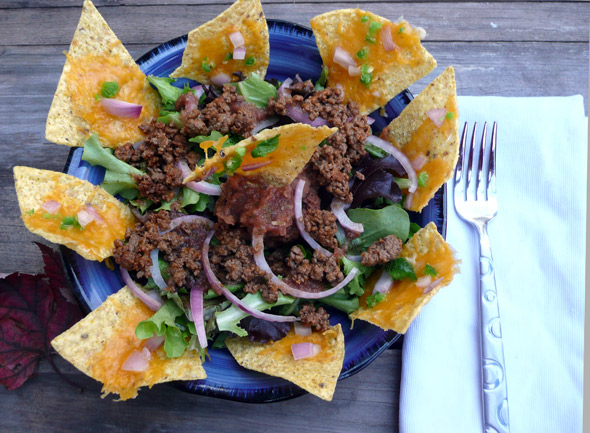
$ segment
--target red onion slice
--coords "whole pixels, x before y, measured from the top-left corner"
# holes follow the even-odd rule
[[[294,209],[296,224],[298,228],[301,235],[304,239],[314,250],[319,251],[329,257],[333,254],[324,248],[314,239],[311,236],[305,229],[303,214],[302,205],[303,192],[305,184],[305,180],[301,179],[297,181],[294,197]]]
[[[135,349],[127,358],[121,367],[121,370],[126,371],[138,372],[142,372],[146,371],[149,365],[149,360],[146,356],[146,354]]]
[[[409,193],[406,197],[404,202],[403,205],[404,208],[408,209],[411,207],[413,199],[414,193]]]
[[[246,47],[244,46],[239,46],[241,47],[236,47],[233,51],[233,56],[232,54],[233,59],[237,60],[241,60],[245,59],[246,51]]]
[[[447,111],[445,108],[436,108],[438,109],[433,109],[426,112],[426,115],[432,120],[435,125],[439,128],[441,127],[444,121]]]
[[[231,77],[228,75],[224,73],[219,73],[212,77],[211,78],[211,82],[216,85],[216,86],[221,87],[225,84],[231,82]]]
[[[239,31],[235,31],[229,35],[231,41],[234,47],[237,48],[242,46],[245,45],[245,41],[241,32]]]
[[[383,270],[380,277],[375,284],[372,294],[379,293],[387,293],[391,288],[393,284],[393,279],[391,275],[387,272]]]
[[[409,192],[412,193],[416,190],[418,185],[416,173],[411,164],[409,160],[403,152],[397,148],[387,141],[373,135],[370,135],[366,140],[366,141],[390,154],[398,160],[405,170],[411,183],[409,188]]]
[[[423,294],[427,294],[428,293],[438,286],[442,281],[444,278],[442,277],[434,281],[427,286],[423,289]]]
[[[356,67],[357,65],[355,61],[349,53],[340,47],[336,47],[333,57],[333,61],[337,64],[341,66],[346,69],[350,66]]]
[[[209,195],[216,196],[221,195],[221,186],[210,183],[203,180],[198,182],[194,181],[190,181],[183,185],[197,192],[202,193]],[[192,173],[186,162],[182,161],[177,161],[176,167],[180,169],[184,178],[188,177]]]
[[[308,358],[317,355],[321,350],[321,346],[313,343],[304,342],[306,343],[298,343],[291,345],[291,349],[293,356],[294,360],[298,360]]]
[[[108,113],[118,117],[129,118],[138,118],[140,115],[143,107],[140,105],[118,100],[114,99],[106,98],[102,98],[101,103],[103,107]]]
[[[295,322],[293,326],[294,326],[294,333],[300,336],[307,336],[312,334],[312,330],[310,326],[305,326],[298,322]]]
[[[391,28],[388,26],[383,26],[380,31],[382,43],[385,50],[387,52],[394,50],[396,47],[391,32]]]
[[[61,206],[61,205],[58,201],[54,200],[49,200],[44,202],[41,206],[42,209],[51,214],[56,214],[59,210]]]
[[[349,260],[355,262],[361,262],[362,260],[362,256],[360,255],[346,255],[345,257]]]
[[[156,248],[150,252],[150,256],[152,263],[150,270],[152,278],[157,286],[162,290],[166,289],[167,285],[160,272],[158,256],[159,254],[159,250],[160,249]]]
[[[144,348],[146,348],[152,352],[159,348],[164,342],[165,340],[165,336],[161,336],[153,335],[155,336],[150,338],[146,340],[145,339]]]
[[[204,93],[205,92],[202,86],[201,85],[197,85],[190,88],[194,90],[194,93],[197,98],[200,98]]]
[[[241,167],[240,167],[242,171],[247,172],[245,171],[250,171],[258,169],[263,167],[271,163],[272,161],[270,160],[266,160],[268,161],[264,161],[245,165]]]
[[[364,230],[363,224],[354,222],[348,217],[345,210],[347,207],[345,203],[335,198],[331,201],[331,208],[332,212],[336,217],[342,226],[344,228],[356,234],[362,234]]]
[[[294,288],[285,283],[273,273],[264,256],[264,246],[263,235],[255,233],[252,237],[252,243],[254,255],[254,259],[257,266],[267,273],[267,277],[270,277],[271,281],[278,286],[283,293],[299,298],[308,299],[321,299],[337,292],[348,284],[354,278],[358,271],[358,268],[353,268],[349,274],[339,284],[334,287],[321,292],[309,292]]]
[[[253,130],[252,130],[251,134],[254,135],[263,129],[264,129],[277,123],[279,119],[278,117],[270,117],[268,118],[263,120],[256,124]]]
[[[135,283],[131,278],[128,271],[124,268],[120,268],[120,272],[123,279],[129,290],[149,308],[153,311],[157,311],[163,306],[164,302],[161,298],[155,291],[145,292],[139,287]]]
[[[289,89],[293,81],[291,78],[288,78],[283,81],[277,92],[277,98],[288,95],[287,89]]]
[[[324,118],[318,117],[312,121],[306,113],[299,106],[293,105],[289,105],[287,108],[287,116],[296,122],[308,124],[311,126],[316,127],[327,125],[328,123]]]
[[[203,312],[203,287],[194,286],[191,290],[190,295],[190,304],[193,321],[195,325],[198,340],[201,347],[203,349],[207,347],[207,341],[204,321]]]
[[[260,311],[252,308],[234,295],[217,279],[211,267],[209,259],[209,248],[210,242],[215,232],[213,229],[208,235],[204,242],[202,249],[202,262],[206,277],[210,284],[213,290],[216,294],[225,296],[228,300],[238,308],[256,318],[273,322],[294,322],[299,320],[296,316],[283,316],[266,313]]]
[[[375,119],[371,117],[367,116],[367,122],[370,126],[371,125],[375,122]]]
[[[76,215],[79,223],[82,227],[85,227],[90,223],[95,220],[94,215],[93,215],[85,209],[81,209]]]

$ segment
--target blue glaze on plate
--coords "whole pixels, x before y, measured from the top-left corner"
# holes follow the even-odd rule
[[[203,380],[174,383],[179,389],[198,394],[233,400],[258,403],[279,401],[302,395],[306,392],[288,381],[245,369],[239,366],[227,350],[210,349],[211,360],[203,364],[208,376]],[[321,71],[321,61],[311,29],[284,21],[269,20],[270,60],[267,77],[283,80],[298,73],[302,79],[317,79]],[[346,346],[345,358],[339,381],[360,371],[399,338],[398,333],[384,331],[363,321],[356,321],[353,332],[350,328],[350,320],[343,313],[333,310],[331,314],[331,324],[342,323]],[[80,300],[90,310],[96,309],[108,296],[121,288],[124,284],[118,272],[109,270],[104,264],[86,260],[70,250],[62,248],[62,257],[71,282]],[[186,35],[162,44],[141,57],[137,62],[147,75],[167,76],[180,65],[186,41]],[[71,150],[65,169],[67,173],[97,184],[101,183],[105,169],[92,167],[81,159],[82,148]],[[427,208],[420,214],[412,215],[412,219],[422,225],[434,221],[444,234],[445,225],[444,190],[441,190]],[[406,90],[398,95],[386,106],[387,118],[382,118],[377,111],[371,115],[376,119],[372,129],[378,132],[403,110],[412,99],[412,95]]]

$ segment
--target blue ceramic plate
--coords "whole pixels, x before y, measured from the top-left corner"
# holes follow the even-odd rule
[[[176,383],[177,388],[193,393],[246,402],[272,402],[291,398],[302,395],[306,392],[288,381],[248,370],[240,367],[227,350],[210,349],[211,360],[204,364],[208,377],[203,380]],[[289,22],[269,20],[270,60],[267,77],[282,80],[298,73],[304,80],[309,78],[316,80],[320,74],[322,62],[311,30]],[[394,332],[386,332],[372,325],[359,321],[355,323],[354,330],[350,330],[350,322],[346,315],[334,310],[331,314],[331,324],[342,323],[346,343],[346,352],[340,379],[346,378],[362,370],[400,336]],[[111,271],[103,264],[87,260],[63,247],[62,254],[69,277],[81,302],[91,310],[96,309],[106,298],[124,285],[117,271]],[[186,35],[156,47],[138,60],[141,69],[148,75],[167,76],[181,64],[182,56],[186,43]],[[81,160],[82,149],[72,149],[65,168],[67,173],[97,184],[101,182],[104,175],[104,169],[93,167]],[[420,215],[412,215],[413,219],[421,225],[434,221],[444,232],[446,211],[444,207],[444,191],[442,191]],[[375,113],[371,115],[377,120],[372,127],[378,131],[395,118],[413,97],[407,90],[394,98],[386,107],[387,119]]]

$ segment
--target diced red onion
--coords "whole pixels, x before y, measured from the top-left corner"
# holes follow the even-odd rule
[[[146,371],[149,365],[149,360],[144,353],[137,350],[133,350],[127,358],[121,367],[121,370],[126,371],[138,372],[142,372]]]
[[[303,214],[302,206],[303,192],[305,185],[305,179],[299,179],[296,186],[294,197],[294,211],[296,223],[297,226],[301,235],[308,244],[315,250],[321,252],[328,257],[332,255],[332,253],[324,248],[314,239],[311,236],[305,229],[304,219]]]
[[[226,74],[221,72],[212,77],[211,78],[211,82],[217,86],[220,87],[227,83],[231,82],[231,78],[230,76]]]
[[[303,342],[305,343],[298,343],[291,345],[291,349],[293,356],[294,360],[298,360],[308,358],[317,355],[321,350],[321,346],[313,343]]]
[[[197,192],[215,196],[221,195],[221,186],[210,183],[203,180],[198,182],[192,180],[183,185]],[[186,162],[182,161],[177,161],[176,167],[180,169],[184,178],[188,177],[192,173]]]
[[[386,25],[382,27],[380,32],[381,34],[381,38],[385,51],[388,52],[394,50],[395,50],[396,46],[393,40],[390,27]]]
[[[250,134],[254,135],[263,129],[273,125],[278,122],[279,118],[277,117],[270,117],[268,118],[263,120],[256,124],[254,128]]]
[[[381,92],[377,91],[373,91],[375,92],[370,93],[374,96],[378,98],[381,97]],[[386,117],[388,116],[383,116]]]
[[[393,279],[391,275],[387,272],[383,270],[380,277],[375,284],[374,288],[372,293],[387,293],[391,288],[393,284]]]
[[[77,219],[79,223],[82,227],[85,227],[90,223],[95,220],[94,215],[93,215],[85,209],[81,209],[77,214]]]
[[[299,106],[293,105],[289,105],[287,108],[287,116],[296,122],[308,124],[311,126],[316,127],[327,125],[328,123],[326,120],[318,116],[313,122],[306,113]]]
[[[242,46],[234,48],[232,57],[236,60],[242,60],[245,58],[246,52],[246,48],[245,46]]]
[[[427,159],[425,155],[421,154],[415,158],[411,163],[413,168],[417,170],[421,169],[425,164],[427,161]]]
[[[361,74],[361,67],[357,67],[350,65],[348,67],[348,72],[349,76],[360,76]]]
[[[59,210],[61,206],[61,205],[58,201],[54,200],[49,200],[44,202],[41,206],[42,209],[51,214],[56,214]]]
[[[204,242],[202,249],[202,262],[206,277],[210,284],[213,290],[216,294],[225,296],[228,300],[238,308],[256,318],[273,322],[294,322],[299,320],[296,316],[282,316],[263,312],[252,308],[237,297],[224,286],[215,275],[211,267],[209,259],[209,248],[210,242],[215,232],[213,229],[209,233]]]
[[[161,336],[153,335],[155,336],[150,338],[146,340],[145,339],[144,348],[146,348],[152,352],[156,350],[158,348],[163,344],[165,340],[165,336]]]
[[[191,88],[192,89],[193,89],[196,97],[199,98],[203,95],[204,91],[203,87],[201,85],[197,85]]]
[[[415,283],[417,287],[422,288],[424,288],[428,286],[432,281],[432,280],[431,276],[427,275],[417,279],[416,283]]]
[[[162,290],[164,290],[167,288],[167,284],[163,278],[161,272],[160,272],[158,256],[159,254],[159,250],[160,249],[156,248],[150,252],[150,256],[152,263],[150,270],[152,278],[157,286]]]
[[[423,294],[427,294],[440,284],[444,278],[442,277],[432,282],[427,286],[423,289]]]
[[[438,109],[433,109],[426,112],[426,114],[433,122],[436,126],[440,128],[442,125],[444,121],[447,111],[445,108],[436,108]]]
[[[153,311],[157,311],[161,308],[164,303],[159,294],[154,291],[145,292],[135,284],[135,283],[131,278],[128,271],[124,268],[120,268],[120,272],[123,279],[126,285],[133,294],[139,299],[149,308]]]
[[[141,353],[145,356],[148,361],[152,358],[152,355],[149,349],[145,347],[143,347]]]
[[[93,206],[87,203],[84,208],[84,209],[92,215],[93,215],[95,221],[102,222],[104,222],[103,218],[100,215],[94,208]]]
[[[387,141],[373,135],[370,135],[366,140],[371,144],[381,149],[390,154],[398,160],[405,170],[411,183],[409,188],[409,192],[412,193],[416,190],[418,185],[417,181],[417,177],[416,173],[411,164],[409,160],[403,152],[393,145]]]
[[[422,40],[426,38],[427,34],[426,30],[424,28],[420,27],[415,27],[413,28],[420,40]]]
[[[371,117],[367,116],[367,122],[370,126],[371,125],[375,122],[375,119]]]
[[[345,203],[335,198],[331,201],[331,208],[332,212],[336,217],[342,226],[344,228],[356,234],[360,234],[363,233],[364,229],[363,225],[360,223],[352,222],[346,213],[345,208],[346,208]]]
[[[309,292],[291,287],[280,279],[273,273],[264,256],[264,245],[263,236],[255,232],[252,237],[252,243],[254,255],[254,259],[257,266],[267,273],[267,275],[274,284],[278,286],[283,293],[299,298],[308,299],[321,299],[337,292],[348,284],[354,278],[358,271],[358,268],[353,268],[351,271],[339,284],[332,288],[319,292]]]
[[[118,117],[129,118],[137,118],[140,116],[143,107],[140,105],[118,100],[109,98],[101,98],[101,103],[104,109],[109,113],[113,115]]]
[[[333,57],[333,61],[337,64],[341,66],[346,69],[350,66],[356,67],[357,65],[355,61],[349,53],[340,47],[336,47]]]
[[[307,336],[312,334],[312,330],[310,326],[305,326],[298,322],[295,322],[293,326],[294,326],[294,333],[300,336]]]
[[[283,81],[277,92],[277,98],[279,98],[283,96],[287,96],[289,92],[287,92],[287,88],[288,90],[293,81],[291,78],[288,78]]]
[[[263,161],[255,163],[245,165],[241,167],[240,167],[242,171],[250,171],[258,169],[263,167],[271,163],[273,161],[269,160],[265,160],[267,161]]]
[[[230,39],[232,43],[235,48],[245,45],[245,41],[241,32],[239,31],[235,31],[229,35]]]
[[[207,340],[204,321],[203,310],[203,288],[198,286],[192,286],[190,293],[190,303],[191,311],[197,334],[198,341],[201,348],[207,348]]]
[[[360,255],[346,255],[346,258],[351,261],[356,262],[361,262],[362,260],[362,256]]]

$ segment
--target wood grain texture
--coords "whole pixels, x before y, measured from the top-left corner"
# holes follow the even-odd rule
[[[0,432],[91,431],[214,431],[283,432],[299,430],[315,432],[397,432],[401,359],[401,346],[399,342],[362,372],[338,384],[334,400],[330,404],[310,396],[270,405],[250,405],[185,394],[165,384],[141,393],[138,399],[123,404],[98,398],[100,386],[63,361],[59,363],[69,377],[86,385],[88,390],[81,394],[59,379],[46,362],[42,363],[39,375],[17,391],[0,390]],[[410,87],[416,94],[447,65],[455,65],[459,95],[546,96],[582,94],[588,103],[588,27],[590,4],[586,2],[507,1],[477,2],[426,1],[342,2],[331,1],[262,0],[268,18],[285,19],[306,25],[312,16],[335,8],[360,6],[391,18],[404,17],[429,31],[425,45],[438,61],[439,69]],[[82,0],[0,0],[0,196],[5,199],[0,218],[0,272],[18,271],[33,273],[42,271],[41,255],[31,241],[40,239],[26,230],[20,219],[12,176],[13,165],[28,165],[42,169],[63,170],[69,148],[46,143],[44,139],[45,120],[65,58],[62,52],[67,49],[80,14]],[[162,42],[187,32],[216,15],[230,4],[231,0],[95,0],[96,5],[135,58]]]

